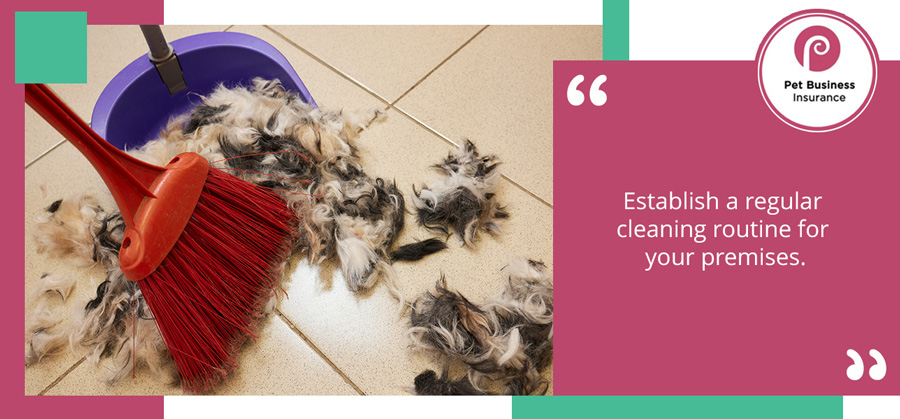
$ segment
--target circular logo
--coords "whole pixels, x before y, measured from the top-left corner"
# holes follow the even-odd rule
[[[877,67],[878,57],[874,45],[866,32],[853,20],[837,12],[826,10],[807,10],[790,15],[783,19],[771,29],[761,44],[757,55],[758,79],[762,96],[770,110],[780,119],[792,127],[809,132],[826,132],[841,128],[854,120],[865,110],[873,95],[877,81]]]
[[[797,60],[807,71],[813,71],[818,72],[827,70],[833,66],[837,61],[840,54],[840,42],[836,35],[826,27],[822,26],[811,26],[800,33],[795,42],[794,49]]]

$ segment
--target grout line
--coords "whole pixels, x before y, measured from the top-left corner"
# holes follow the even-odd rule
[[[501,173],[501,177],[527,194],[536,199],[548,207],[552,210],[553,209],[553,205],[539,196],[529,190],[522,185],[508,177],[507,175]]]
[[[418,86],[433,73],[437,70],[471,42],[491,25],[485,25],[466,41],[436,66],[421,78],[412,86],[391,103],[388,108],[392,107],[414,89]]]
[[[59,142],[48,149],[39,155],[30,162],[25,165],[25,169],[26,169],[32,165],[40,159],[48,154],[54,150],[67,141],[68,140],[64,139]]]
[[[236,25],[231,25],[229,26],[222,31],[222,32],[226,32],[228,31]]]
[[[366,396],[366,393],[361,389],[335,364],[290,320],[279,308],[275,308],[275,312],[288,326],[292,331],[296,334],[318,355],[349,385],[360,395]]]
[[[284,35],[277,31],[267,25],[262,26],[266,28],[282,39],[308,56],[357,86],[361,88],[382,102],[390,106],[390,102],[386,99],[365,85],[348,74],[338,69],[288,38]]]
[[[393,108],[407,117],[417,124],[442,140],[448,144],[454,147],[459,147],[459,145],[423,122],[410,114],[401,108],[397,107],[393,107]]]
[[[84,362],[87,356],[85,355],[75,363],[56,379],[39,393],[38,392],[38,396],[43,396],[51,389],[60,382],[70,373],[76,368]]]
[[[445,136],[399,107],[392,107],[396,110],[410,119],[417,124],[448,144],[454,147],[459,147],[459,145]],[[501,177],[530,196],[534,198],[551,209],[553,209],[553,205],[544,199],[529,190],[522,185],[510,178],[506,175],[501,173]]]

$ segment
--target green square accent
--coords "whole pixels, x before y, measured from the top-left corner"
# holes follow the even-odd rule
[[[87,83],[87,12],[15,12],[15,83]]]
[[[606,61],[625,61],[629,60],[629,39],[630,33],[629,0],[603,0],[603,36],[602,40],[603,46],[602,59]]]

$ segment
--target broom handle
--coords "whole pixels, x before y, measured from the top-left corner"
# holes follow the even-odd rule
[[[151,62],[156,69],[161,79],[169,91],[170,96],[183,91],[187,88],[184,78],[184,74],[177,56],[171,46],[166,41],[159,25],[139,25],[150,51],[148,55]]]
[[[133,227],[135,214],[145,197],[155,197],[151,190],[152,183],[163,173],[164,169],[144,162],[133,157],[116,148],[104,140],[94,131],[73,111],[46,86],[42,84],[25,84],[25,101],[30,106],[67,139],[89,160],[106,184],[116,201],[127,227]]]
[[[167,43],[159,25],[139,25],[149,49],[151,61],[155,62],[165,60],[172,54],[172,50]]]

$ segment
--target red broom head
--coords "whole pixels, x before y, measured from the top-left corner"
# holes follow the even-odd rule
[[[127,227],[119,256],[120,267],[127,278],[139,281],[140,289],[155,318],[187,392],[202,392],[211,389],[236,366],[235,351],[247,337],[253,335],[262,307],[277,285],[276,277],[289,253],[297,221],[293,213],[279,197],[266,190],[214,169],[199,155],[190,152],[179,155],[164,169],[140,161],[107,143],[45,85],[26,85],[26,102],[78,148],[97,170],[115,198]]]
[[[209,391],[237,366],[236,352],[249,335],[253,337],[264,306],[275,290],[284,262],[290,252],[297,219],[294,213],[281,198],[267,190],[210,167],[201,196],[187,226],[162,264],[149,276],[137,283],[154,316],[181,378],[185,392],[198,393]]]

